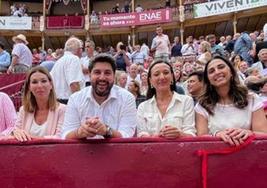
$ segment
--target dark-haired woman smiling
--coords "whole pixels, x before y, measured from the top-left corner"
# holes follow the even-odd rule
[[[200,98],[198,103],[195,108],[196,112],[196,120],[197,134],[202,135],[211,134],[220,138],[224,141],[233,145],[237,145],[242,144],[253,132],[260,133],[267,133],[267,121],[264,114],[262,101],[256,96],[252,94],[249,94],[247,88],[241,85],[236,72],[231,63],[227,60],[219,56],[216,56],[206,64],[204,72],[204,81],[206,85],[206,89],[204,93]]]
[[[162,137],[170,139],[173,139],[186,136],[192,136],[195,134],[194,109],[193,99],[189,96],[181,95],[175,92],[176,88],[174,73],[171,65],[166,62],[162,60],[158,60],[151,65],[148,72],[148,85],[147,100],[139,105],[137,115],[138,124],[137,129],[137,135],[140,137]]]

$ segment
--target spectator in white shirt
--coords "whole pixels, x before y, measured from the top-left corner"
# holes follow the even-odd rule
[[[13,73],[24,73],[28,71],[31,67],[32,65],[32,55],[31,50],[27,47],[28,42],[23,34],[19,34],[19,35],[13,37],[12,39],[14,43],[15,43],[11,54],[12,54],[12,60],[8,70],[7,71],[8,74]]]
[[[135,97],[126,90],[114,85],[116,67],[114,58],[105,54],[98,54],[91,62],[89,69],[91,80],[91,86],[87,87],[71,96],[67,106],[63,128],[62,138],[79,139],[96,137],[100,138],[127,137],[132,137],[134,134],[136,126],[136,118]]]
[[[193,42],[193,38],[194,37],[190,36],[186,39],[187,41],[187,43],[182,46],[181,52],[183,56],[188,55],[196,55],[197,51],[197,50]]]
[[[140,45],[135,45],[134,47],[134,51],[131,55],[131,62],[136,64],[139,65],[144,65],[144,62],[146,58],[146,55],[141,51],[140,50]]]
[[[66,41],[65,46],[65,51],[63,56],[56,62],[51,71],[51,75],[53,79],[55,89],[59,102],[66,104],[71,94],[79,90],[84,87],[84,76],[82,72],[82,69],[80,59],[82,53],[83,47],[81,40],[75,37],[71,37]]]
[[[141,45],[140,51],[144,53],[146,57],[146,59],[149,55],[149,48],[144,41],[143,43],[142,41],[142,47]]]
[[[93,24],[97,24],[98,22],[98,17],[95,11],[93,10],[92,9],[92,14],[90,16],[90,21],[91,19],[90,23]]]
[[[139,74],[138,73],[138,66],[136,64],[132,64],[129,69],[129,74],[128,74],[126,87],[127,89],[129,84],[132,80],[136,80],[140,85],[141,83],[141,79]]]
[[[136,12],[139,13],[143,12],[143,9],[139,3],[135,9]]]
[[[81,58],[82,67],[82,71],[84,75],[84,78],[86,82],[86,86],[89,86],[90,84],[89,71],[88,66],[89,68],[89,64],[91,60],[97,53],[95,50],[95,43],[91,40],[87,40],[85,43],[85,48],[86,56]]]
[[[176,87],[173,69],[170,64],[162,60],[158,60],[153,63],[150,67],[148,73],[148,85],[147,98],[148,100],[140,104],[138,108],[137,117],[138,124],[137,129],[137,137],[161,137],[169,139],[174,139],[187,136],[191,136],[195,135],[195,123],[194,108],[193,99],[186,95],[181,95],[175,92],[176,91]]]
[[[156,29],[157,36],[153,38],[151,47],[151,51],[154,52],[155,52],[155,60],[160,59],[162,59],[166,61],[169,61],[170,51],[171,53],[171,47],[168,35],[163,34],[163,30],[161,26],[158,26]]]
[[[128,89],[126,87],[127,82],[127,78],[128,76],[126,72],[121,72],[117,77],[117,83],[116,84],[122,88]]]

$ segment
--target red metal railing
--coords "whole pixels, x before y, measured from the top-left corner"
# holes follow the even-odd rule
[[[22,90],[24,83],[24,82],[26,75],[24,74],[10,74],[12,75],[5,74],[1,74],[0,77],[0,91],[5,93],[9,95],[9,96],[13,102],[16,109],[18,111],[22,103],[21,98]]]

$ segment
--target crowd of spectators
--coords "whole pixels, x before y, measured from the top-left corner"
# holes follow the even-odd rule
[[[52,49],[45,51],[38,49],[32,49],[30,64],[24,64],[29,56],[26,37],[20,34],[12,38],[15,44],[11,56],[11,64],[7,69],[7,73],[20,72],[28,72],[22,99],[23,105],[17,117],[9,117],[17,122],[9,121],[10,126],[0,129],[4,131],[3,135],[9,135],[20,141],[25,141],[35,138],[56,137],[78,139],[92,137],[96,138],[125,137],[132,137],[137,129],[137,137],[160,137],[171,139],[199,135],[213,135],[232,145],[242,144],[250,135],[267,133],[267,121],[264,111],[267,95],[267,40],[265,35],[266,23],[263,31],[237,33],[232,36],[216,36],[212,34],[196,39],[192,36],[187,36],[185,44],[181,44],[177,35],[171,44],[168,35],[164,34],[163,28],[158,26],[150,48],[144,40],[134,46],[119,41],[115,49],[111,47],[103,54],[101,47],[97,48],[92,40],[82,41],[74,36],[70,37],[65,44],[64,51],[58,48],[54,53]],[[0,49],[0,59],[9,59],[2,43]],[[229,119],[227,125],[223,122],[225,118]],[[24,52],[19,53],[22,48]],[[22,62],[20,58],[25,58]]]
[[[20,4],[14,3],[14,4],[10,6],[10,15],[15,16],[21,17],[26,16],[28,16],[28,7],[24,4]]]

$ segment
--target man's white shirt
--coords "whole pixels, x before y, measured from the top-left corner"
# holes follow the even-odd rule
[[[86,118],[95,117],[99,117],[100,121],[112,128],[120,132],[124,138],[131,137],[134,135],[137,122],[136,121],[136,105],[134,96],[130,92],[115,85],[113,85],[109,96],[100,106],[96,101],[93,96],[92,91],[92,86],[87,87],[80,91],[73,94],[69,99],[66,111],[62,132],[62,138],[65,138],[70,132],[75,130],[79,128],[81,124],[85,122]]]
[[[69,99],[69,98],[72,93],[70,87],[71,83],[78,82],[79,82],[81,88],[85,87],[85,82],[83,72],[82,74],[82,69],[79,57],[75,55],[70,52],[66,51],[62,57],[57,61],[50,72],[52,77],[56,94],[58,99]]]

